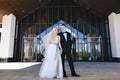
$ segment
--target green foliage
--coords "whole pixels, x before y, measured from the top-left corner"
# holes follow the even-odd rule
[[[90,55],[90,53],[83,51],[85,52],[78,52],[79,56],[79,58],[82,58],[82,60],[87,60],[88,62]]]
[[[37,59],[38,63],[40,60],[41,62],[44,57],[43,55],[39,53],[38,55],[37,53]]]

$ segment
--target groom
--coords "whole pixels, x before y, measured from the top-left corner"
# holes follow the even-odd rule
[[[63,52],[62,50],[62,56],[61,54],[62,58],[62,63],[63,67],[64,77],[67,77],[64,65],[65,59],[65,55],[66,55],[70,68],[72,76],[79,77],[81,76],[79,75],[77,75],[74,68],[72,57],[71,52],[71,48],[72,44],[75,40],[68,31],[67,33],[66,30],[66,25],[64,24],[62,24],[61,29],[63,31],[58,34],[61,38],[61,44],[62,48]]]

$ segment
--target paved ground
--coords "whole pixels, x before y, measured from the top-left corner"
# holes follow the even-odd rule
[[[106,62],[75,62],[74,66],[75,65],[76,72],[82,76],[80,77],[72,77],[70,71],[67,61],[65,65],[68,76],[67,78],[63,78],[62,80],[120,80],[120,63]],[[23,68],[19,69],[18,70],[18,66],[20,66],[24,64],[24,63],[19,64],[19,63],[14,64],[13,62],[12,64],[13,66],[17,68],[17,69],[12,68],[10,69],[5,68],[3,69],[0,67],[0,80],[61,80],[59,79],[40,79],[38,75],[40,67],[40,63],[35,64],[28,67]],[[8,66],[12,63],[5,63],[9,65],[5,65],[9,68],[11,66]],[[2,64],[0,63],[0,66],[4,64]],[[28,64],[30,64],[29,62]]]

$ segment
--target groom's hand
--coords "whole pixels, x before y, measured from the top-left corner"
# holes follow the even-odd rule
[[[71,41],[73,41],[73,37],[71,37]]]
[[[75,38],[73,37],[71,37],[71,42],[74,43],[75,42]]]

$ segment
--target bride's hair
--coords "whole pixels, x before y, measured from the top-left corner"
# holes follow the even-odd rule
[[[56,30],[58,30],[58,28],[53,28],[52,30],[52,34],[49,42],[52,43],[54,42],[52,41],[54,41],[56,36],[58,35],[53,32]]]

